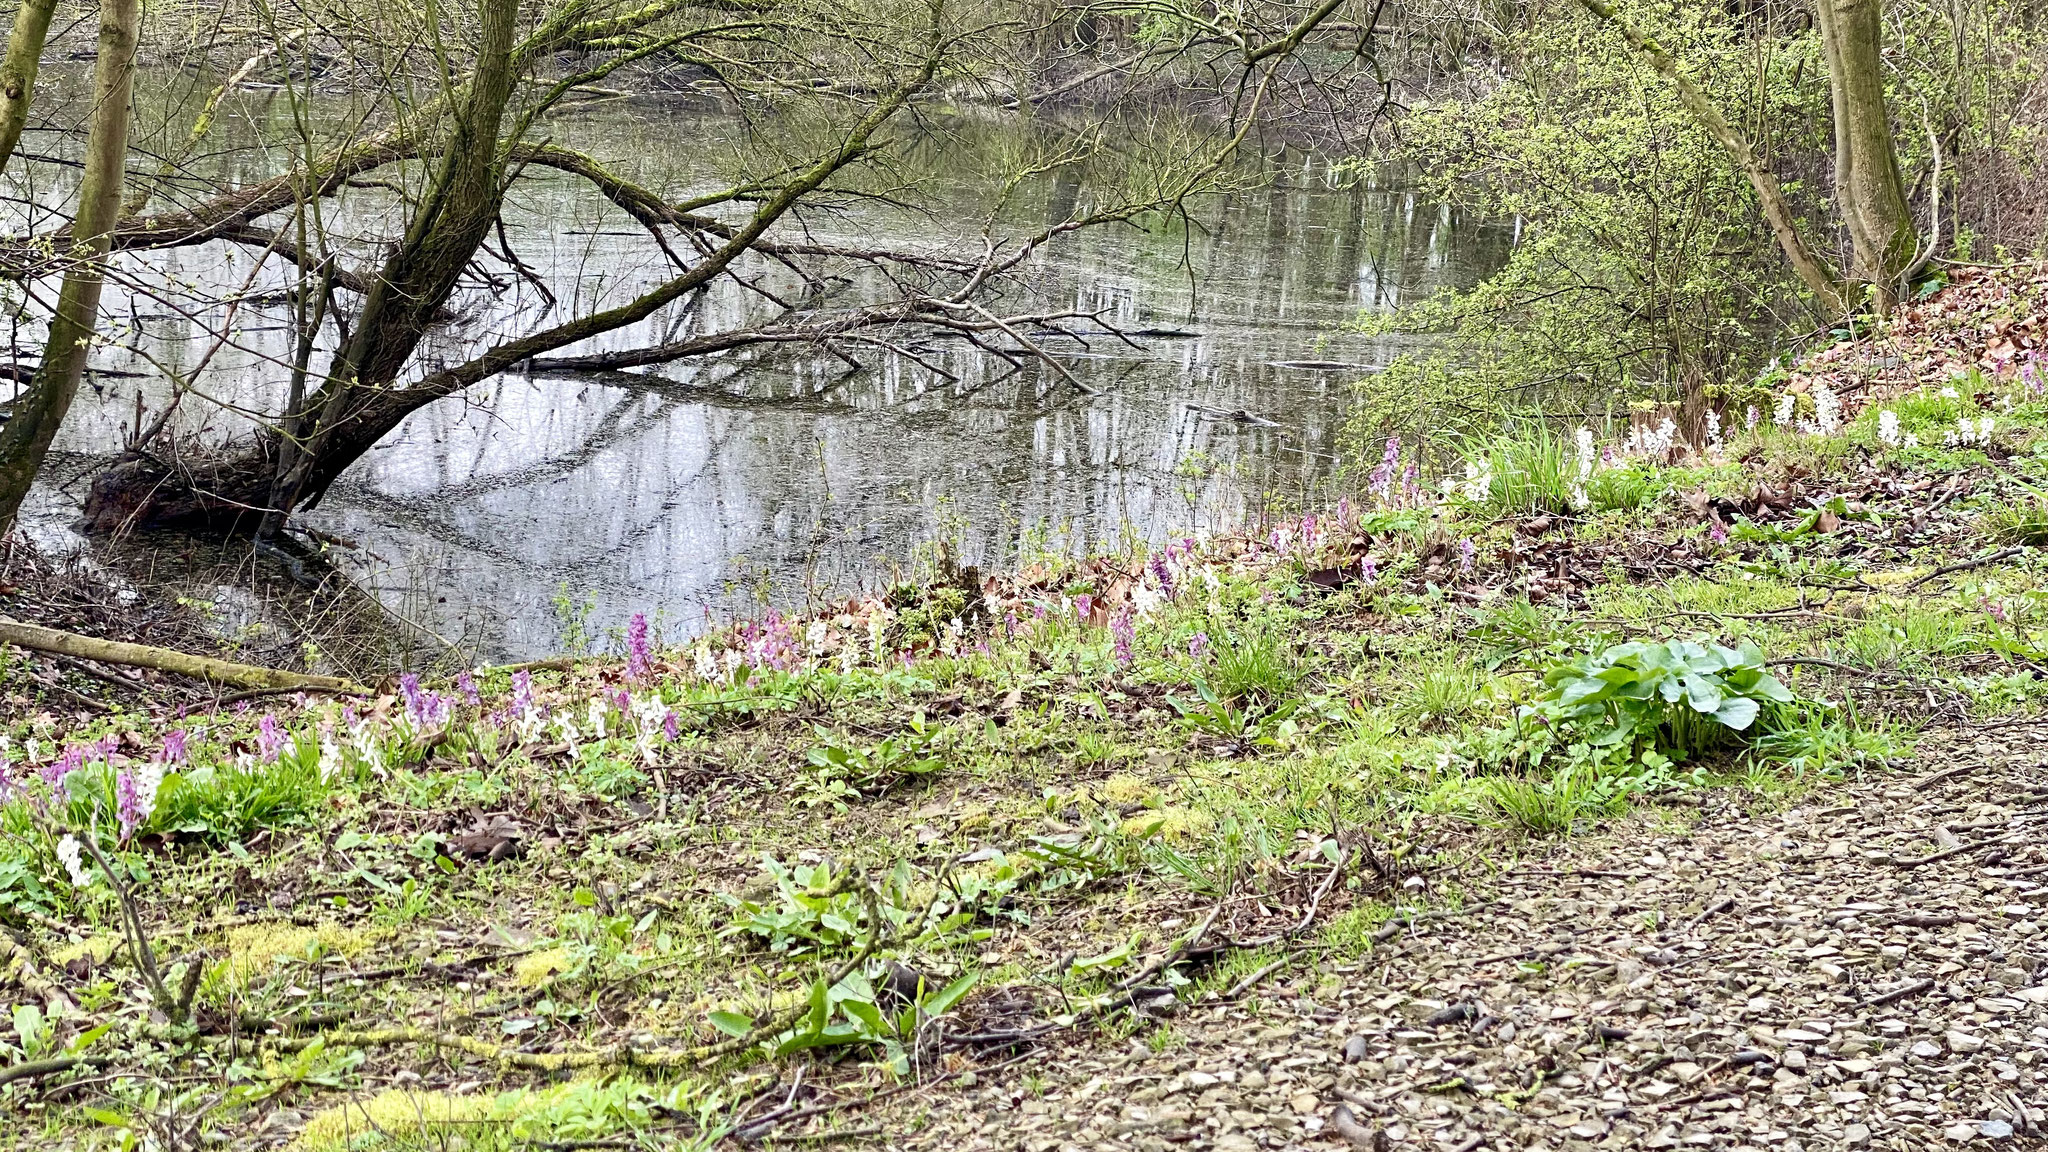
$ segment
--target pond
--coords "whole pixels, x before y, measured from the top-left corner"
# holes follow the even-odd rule
[[[798,607],[884,584],[930,541],[952,540],[963,562],[1000,565],[1045,552],[1211,529],[1328,490],[1352,391],[1403,344],[1346,331],[1346,321],[1476,280],[1504,259],[1509,233],[1422,201],[1384,173],[1339,180],[1325,161],[1277,147],[1232,175],[1240,190],[1201,199],[1183,219],[1160,218],[1069,234],[1033,258],[1005,290],[999,309],[1097,311],[1130,339],[1095,330],[1042,337],[1081,388],[1033,359],[1019,365],[956,341],[925,340],[915,356],[847,344],[844,355],[787,346],[620,374],[517,374],[419,412],[352,470],[304,522],[339,542],[336,561],[398,614],[484,660],[523,660],[558,652],[644,611],[672,638],[766,603]],[[110,288],[104,310],[124,323],[126,348],[105,351],[59,442],[61,476],[85,472],[169,401],[167,374],[195,375],[192,392],[220,400],[271,394],[287,345],[281,307],[245,304],[228,345],[163,303]],[[583,182],[540,177],[517,185],[507,235],[539,286],[514,277],[462,305],[470,330],[521,333],[661,277],[660,251]],[[731,111],[670,97],[612,100],[556,117],[549,131],[600,157],[633,157],[633,174],[672,190],[720,186],[713,142],[743,131]],[[945,180],[946,150],[1031,126],[960,113],[926,159],[939,176],[919,212],[857,202],[803,221],[819,242],[980,253],[984,205]],[[677,315],[606,339],[620,348],[772,314],[795,280],[769,267],[754,288],[726,282]],[[1091,196],[1086,178],[1071,175],[1024,186],[1001,218],[999,234],[1019,237]],[[249,281],[248,255],[212,246],[151,255],[146,271],[230,289]],[[68,544],[79,484],[42,486],[23,521],[43,543]],[[171,425],[194,443],[238,432],[237,417],[187,397]],[[239,129],[259,137],[281,113],[244,94]],[[360,196],[347,209],[362,223],[381,210]],[[876,288],[854,276],[840,290],[853,299]]]

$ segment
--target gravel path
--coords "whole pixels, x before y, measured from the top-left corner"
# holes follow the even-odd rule
[[[873,1116],[891,1147],[941,1149],[1434,1149],[1737,1148],[1770,1149],[2048,1148],[2048,778],[2033,729],[2018,727],[1945,744],[1934,773],[1822,787],[1786,811],[1745,813],[1730,793],[1708,793],[1699,812],[1649,813],[1618,831],[1568,841],[1542,863],[1524,863],[1486,882],[1487,902],[1457,916],[1417,921],[1351,963],[1301,964],[1264,985],[1258,1003],[1194,1003],[1173,1019],[1175,1040],[1162,1051],[1100,1035],[1050,1047],[964,1087],[955,1082]]]

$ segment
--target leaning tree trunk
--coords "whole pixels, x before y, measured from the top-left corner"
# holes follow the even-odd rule
[[[39,69],[40,58],[55,7],[55,0],[24,0],[18,12],[8,41],[4,59],[0,59],[0,171],[4,169],[18,142],[25,123]]]
[[[502,210],[504,149],[500,141],[501,126],[517,77],[512,55],[520,0],[480,0],[480,50],[467,97],[453,121],[452,136],[435,178],[408,227],[407,234],[368,291],[349,342],[339,351],[325,385],[286,415],[276,446],[273,479],[264,497],[259,537],[274,537],[307,489],[307,481],[329,456],[335,429],[352,415],[359,390],[388,388],[404,370],[436,314],[441,311]]]
[[[1814,0],[1828,72],[1835,133],[1835,189],[1838,206],[1850,234],[1853,278],[1870,287],[1878,312],[1888,312],[1915,257],[1918,240],[1899,163],[1884,91],[1881,0]]]
[[[96,327],[106,256],[121,207],[134,59],[139,20],[140,0],[102,0],[93,107],[89,121],[78,211],[71,229],[74,264],[65,277],[50,324],[46,350],[31,385],[16,401],[13,414],[0,434],[0,533],[9,530],[76,393]]]

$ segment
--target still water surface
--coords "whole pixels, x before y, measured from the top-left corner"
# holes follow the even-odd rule
[[[1352,388],[1403,345],[1344,331],[1345,321],[1477,280],[1505,255],[1506,230],[1459,220],[1380,176],[1344,185],[1318,160],[1279,151],[1242,191],[1194,204],[1191,218],[1068,235],[1025,268],[998,308],[1100,310],[1141,339],[1049,340],[1090,396],[1033,362],[1022,369],[954,341],[932,341],[922,354],[956,380],[899,356],[851,348],[860,369],[830,355],[786,348],[620,374],[516,375],[421,411],[354,468],[306,522],[358,546],[342,563],[395,610],[493,661],[558,652],[578,610],[598,632],[644,610],[675,636],[769,599],[788,605],[877,585],[932,539],[957,539],[965,560],[1001,564],[1040,546],[1071,550],[1129,535],[1152,538],[1239,521],[1270,500],[1302,499],[1329,483]],[[659,251],[583,183],[543,177],[518,185],[509,238],[560,302],[518,284],[471,307],[466,324],[508,334],[537,327],[660,278]],[[108,353],[100,365],[133,374],[96,379],[59,443],[74,470],[119,448],[136,410],[162,407],[164,371],[189,372],[214,341],[171,311],[111,292],[107,309],[130,324],[132,351]],[[702,141],[738,127],[717,109],[639,100],[604,103],[554,126],[597,155],[633,157],[636,174],[673,190],[719,186]],[[942,181],[923,214],[858,207],[805,222],[820,242],[981,251],[982,207]],[[217,350],[198,380],[212,396],[274,396],[284,316],[252,308],[239,344]],[[627,347],[773,313],[762,296],[728,282],[684,314],[609,337],[603,347]],[[1002,228],[1010,236],[1065,217],[1090,195],[1085,179],[1046,179],[1017,198]],[[202,247],[156,256],[154,268],[204,282],[240,284],[247,256]],[[241,431],[232,415],[188,402],[175,425],[200,442]],[[36,500],[32,530],[58,541],[76,504],[52,485]]]

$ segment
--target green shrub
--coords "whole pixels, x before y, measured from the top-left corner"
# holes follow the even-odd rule
[[[320,772],[318,748],[309,737],[286,749],[275,760],[196,766],[165,777],[149,829],[224,840],[242,839],[260,829],[295,823],[315,811],[331,790]]]
[[[1535,835],[1556,835],[1570,832],[1576,823],[1591,816],[1610,813],[1618,807],[1624,795],[1616,790],[1599,788],[1599,773],[1590,765],[1570,765],[1549,779],[1534,779],[1512,776],[1483,777],[1478,783],[1483,795],[1500,815]]]
[[[1574,447],[1568,439],[1553,435],[1546,424],[1534,423],[1521,429],[1469,442],[1466,457],[1469,473],[1475,469],[1484,480],[1483,492],[1467,493],[1476,507],[1491,516],[1515,516],[1547,513],[1566,514],[1573,511],[1573,493],[1578,480],[1578,465]]]
[[[1792,704],[1796,697],[1765,668],[1763,654],[1750,644],[1737,649],[1687,641],[1627,642],[1554,664],[1545,674],[1543,694],[1521,710],[1522,719],[1544,724],[1562,740],[1620,752],[1625,760],[1651,764],[1650,752],[1672,760],[1710,751],[1733,734],[1749,730],[1766,704]]]
[[[1586,488],[1591,507],[1597,511],[1638,511],[1650,504],[1660,492],[1661,486],[1652,470],[1631,465],[1596,471],[1587,481]]]
[[[2039,546],[2048,545],[2048,500],[2037,493],[2015,502],[2000,505],[1984,517],[1983,526],[1988,535],[2001,544]]]
[[[1215,696],[1227,701],[1271,704],[1288,698],[1301,679],[1301,669],[1290,646],[1278,626],[1272,622],[1246,623],[1211,633],[1214,668],[1204,679]]]

